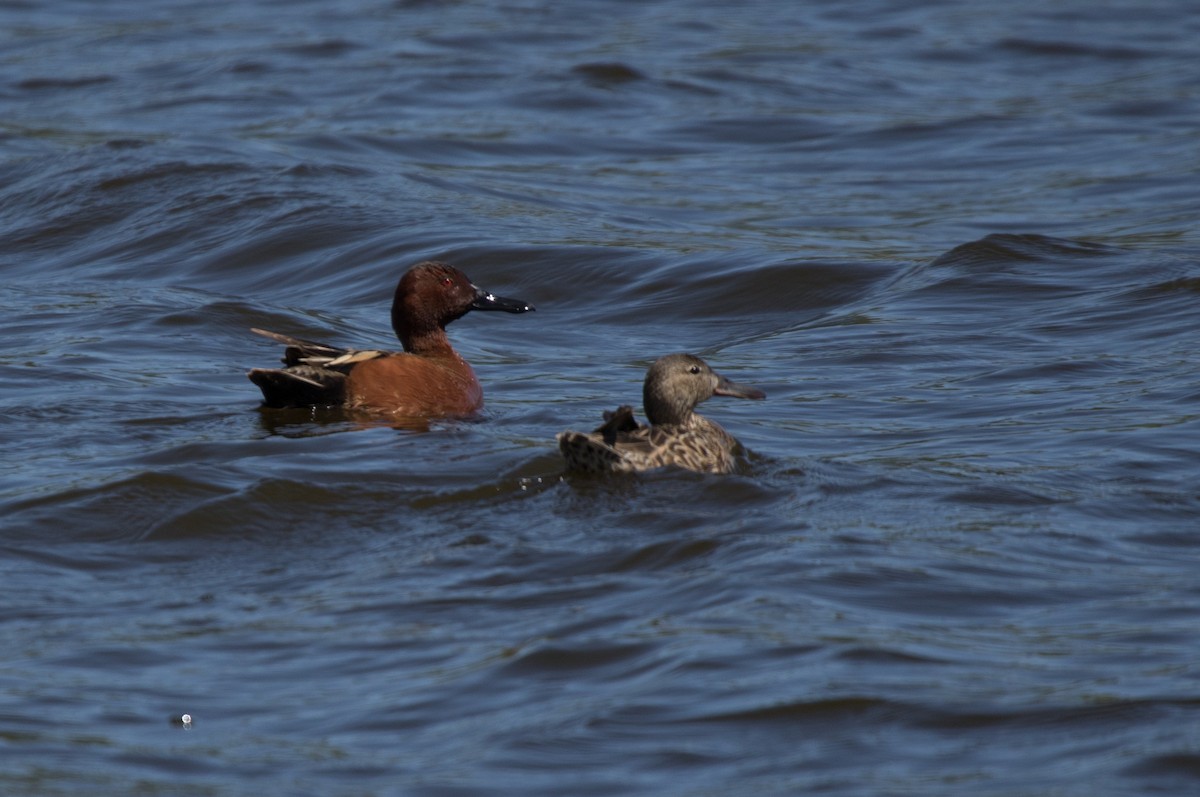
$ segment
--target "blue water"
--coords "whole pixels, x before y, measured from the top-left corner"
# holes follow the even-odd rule
[[[0,447],[0,794],[211,795],[1070,795],[1189,794],[1200,784],[1200,442],[1199,9],[1185,2],[689,2],[98,2],[0,3]],[[482,417],[407,431],[329,411],[264,411],[244,371],[276,362],[279,348],[249,333],[252,325],[344,345],[393,346],[387,308],[398,275],[423,258],[447,259],[489,290],[535,303],[532,315],[470,314],[449,331],[485,387]],[[765,403],[713,399],[702,407],[750,449],[749,472],[721,477],[675,472],[607,479],[564,476],[554,433],[595,427],[605,409],[638,401],[646,365],[672,350],[698,353],[723,374],[766,391]]]

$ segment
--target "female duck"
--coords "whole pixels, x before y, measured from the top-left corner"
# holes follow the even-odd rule
[[[736,439],[717,424],[694,412],[696,405],[715,395],[764,400],[765,394],[755,388],[734,383],[716,373],[701,358],[688,354],[671,354],[658,359],[650,368],[644,382],[644,408],[650,425],[639,425],[634,418],[632,408],[626,405],[605,414],[606,423],[590,434],[568,431],[556,436],[569,469],[588,472],[622,472],[641,471],[666,466],[674,466],[700,472],[727,473],[734,468],[734,454],[740,446]]]
[[[392,325],[404,352],[340,349],[259,329],[252,331],[286,344],[283,369],[252,369],[247,375],[262,391],[266,407],[291,407],[332,405],[409,418],[468,417],[483,407],[483,391],[469,364],[451,347],[444,326],[473,310],[495,310],[521,314],[535,309],[527,302],[495,296],[474,286],[463,272],[444,263],[430,261],[417,264],[402,276],[396,289],[391,312]]]

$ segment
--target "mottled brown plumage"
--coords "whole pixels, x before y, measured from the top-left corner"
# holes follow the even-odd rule
[[[669,466],[702,472],[727,473],[733,470],[736,452],[740,446],[736,439],[717,424],[694,412],[695,406],[714,395],[763,400],[766,395],[754,388],[734,383],[716,373],[701,359],[689,354],[671,354],[658,359],[648,371],[643,388],[643,401],[649,425],[638,425],[631,406],[625,405],[605,414],[605,423],[590,433],[567,431],[557,435],[560,450],[570,470],[598,473],[640,471]]]

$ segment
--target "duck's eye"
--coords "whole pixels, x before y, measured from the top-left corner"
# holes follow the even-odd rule
[[[448,287],[453,284],[453,278],[447,276],[442,278],[441,282],[443,286]]]
[[[700,370],[699,366],[693,365],[689,367],[689,372],[692,374],[699,374]]]

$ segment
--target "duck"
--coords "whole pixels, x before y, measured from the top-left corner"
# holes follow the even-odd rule
[[[643,405],[649,425],[638,424],[631,406],[623,405],[614,411],[604,413],[605,423],[590,433],[566,431],[557,435],[558,446],[569,471],[589,473],[637,472],[669,467],[716,474],[731,473],[735,466],[735,454],[741,449],[740,442],[718,424],[695,412],[696,406],[714,395],[757,400],[765,399],[765,394],[756,388],[735,383],[717,373],[701,358],[686,352],[662,356],[649,367],[643,386]]]
[[[251,331],[285,345],[282,368],[254,368],[247,377],[262,390],[264,407],[275,408],[331,406],[405,418],[465,418],[477,414],[483,405],[483,390],[468,362],[452,348],[444,327],[471,311],[500,311],[519,315],[536,309],[527,301],[497,296],[477,287],[461,270],[441,261],[422,261],[403,273],[396,287],[391,310],[391,323],[404,351],[339,348],[254,327]]]

